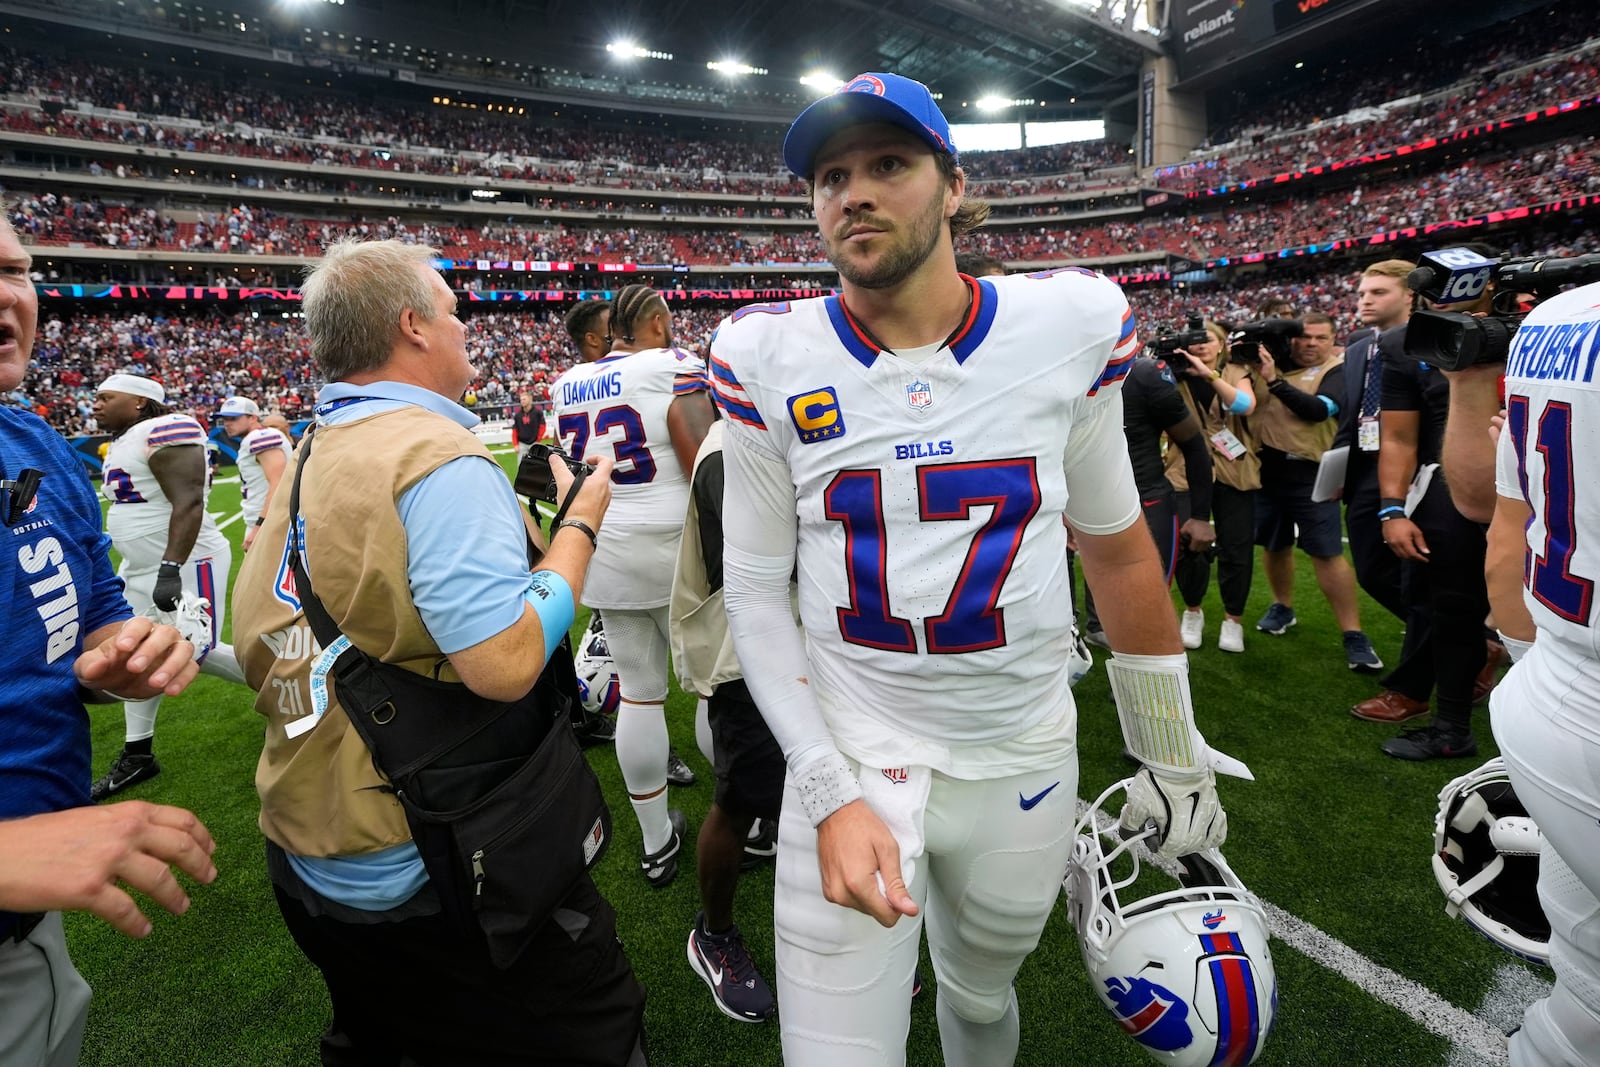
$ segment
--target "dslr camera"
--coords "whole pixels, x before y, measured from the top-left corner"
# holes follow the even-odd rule
[[[593,467],[571,457],[558,445],[548,445],[538,441],[528,446],[527,452],[520,462],[514,480],[514,492],[530,501],[542,501],[553,504],[557,502],[557,486],[548,460],[552,455],[560,458],[576,477],[581,472],[592,473]]]
[[[1265,348],[1276,362],[1287,364],[1291,361],[1293,339],[1303,336],[1304,328],[1301,320],[1272,317],[1244,324],[1229,334],[1229,363],[1252,366],[1261,362],[1261,349]]]
[[[1434,305],[1464,304],[1479,299],[1492,283],[1494,292],[1488,313],[1481,316],[1431,309],[1414,311],[1405,330],[1404,355],[1414,360],[1452,372],[1475,365],[1505,363],[1513,336],[1526,314],[1519,295],[1529,293],[1539,300],[1557,294],[1563,286],[1600,281],[1600,255],[1593,254],[1569,258],[1491,259],[1470,248],[1457,247],[1426,252],[1406,280],[1409,288]]]
[[[1151,354],[1156,358],[1167,361],[1178,374],[1190,374],[1190,368],[1186,360],[1177,360],[1173,358],[1179,349],[1185,349],[1205,343],[1211,339],[1204,326],[1204,319],[1196,314],[1186,317],[1186,328],[1180,331],[1164,325],[1160,327],[1150,346]]]

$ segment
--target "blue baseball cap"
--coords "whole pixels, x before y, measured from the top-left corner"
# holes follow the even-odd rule
[[[785,163],[796,176],[810,178],[817,153],[825,142],[837,132],[850,126],[874,122],[884,122],[898,126],[918,136],[936,152],[947,152],[958,159],[949,126],[927,86],[912,79],[889,73],[863,73],[849,81],[832,94],[812,104],[796,118],[785,137],[783,152]]]

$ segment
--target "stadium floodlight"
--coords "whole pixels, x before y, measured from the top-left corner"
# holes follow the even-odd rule
[[[726,60],[722,61],[710,61],[705,64],[708,69],[730,76],[753,75],[765,75],[770,72],[765,68],[751,66],[735,60]]]
[[[844,84],[843,80],[829,72],[815,72],[801,77],[800,82],[804,85],[815,90],[820,94],[825,94],[835,91]]]
[[[657,51],[644,48],[630,41],[623,40],[606,44],[606,51],[621,59],[630,59],[639,58],[665,60],[673,59],[673,53]]]
[[[1007,99],[994,94],[987,94],[975,101],[975,106],[980,110],[988,112],[1000,111],[1012,107],[1026,107],[1038,105],[1043,102],[1036,99]]]

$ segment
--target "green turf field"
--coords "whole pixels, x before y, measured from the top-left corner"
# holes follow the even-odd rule
[[[1373,682],[1346,670],[1338,633],[1306,566],[1298,568],[1299,625],[1280,638],[1257,634],[1252,624],[1270,600],[1259,572],[1246,620],[1247,653],[1227,655],[1214,649],[1221,609],[1213,593],[1208,605],[1207,647],[1191,655],[1193,690],[1202,727],[1213,745],[1250,763],[1257,782],[1223,781],[1230,824],[1227,858],[1256,894],[1370,961],[1425,988],[1391,993],[1387,1004],[1351,981],[1357,966],[1319,963],[1279,940],[1272,943],[1280,990],[1279,1019],[1260,1063],[1290,1065],[1452,1065],[1491,1062],[1414,1022],[1424,990],[1503,1029],[1505,1009],[1482,1006],[1545,979],[1443,914],[1443,902],[1428,865],[1438,788],[1479,761],[1409,765],[1389,759],[1376,748],[1391,730],[1354,720],[1345,709],[1377,690]],[[155,744],[165,773],[126,795],[185,806],[199,814],[217,839],[217,882],[194,890],[188,915],[154,914],[154,934],[135,942],[90,917],[70,916],[66,925],[75,960],[96,992],[82,1063],[110,1067],[193,1065],[313,1065],[329,1006],[318,975],[283,930],[265,875],[253,775],[263,729],[246,690],[203,675],[186,694],[163,704]],[[648,1040],[657,1066],[780,1063],[778,1028],[737,1023],[722,1016],[685,960],[685,942],[698,905],[691,860],[671,887],[653,892],[637,873],[638,836],[612,750],[601,746],[589,754],[614,806],[616,839],[595,877],[616,908],[630,957],[649,993]],[[1023,1021],[1019,1065],[1135,1065],[1151,1062],[1100,1006],[1089,986],[1062,906],[1017,981]],[[1078,687],[1083,795],[1091,797],[1128,771],[1103,671],[1098,667]],[[711,798],[710,770],[694,744],[693,701],[675,690],[667,711],[674,744],[701,776],[699,785],[672,794],[694,828],[703,818]],[[738,912],[752,954],[771,980],[771,866],[742,883]],[[913,1006],[909,1063],[939,1064],[932,980]],[[97,773],[121,746],[120,704],[92,708]],[[1396,622],[1363,598],[1364,620],[1382,657],[1393,660],[1401,638]],[[238,485],[223,482],[212,493],[210,509],[226,519],[238,512]],[[1475,719],[1482,759],[1494,754],[1485,711]],[[239,563],[242,524],[226,526]],[[1471,1030],[1445,1020],[1444,1031],[1462,1042]]]

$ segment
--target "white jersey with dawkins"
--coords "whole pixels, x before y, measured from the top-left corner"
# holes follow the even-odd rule
[[[557,441],[573,457],[610,453],[615,460],[611,501],[585,581],[583,601],[589,607],[639,609],[661,607],[669,601],[678,544],[689,495],[689,482],[672,445],[666,417],[674,398],[707,389],[704,361],[689,353],[673,348],[616,354],[568,369],[551,387],[552,413]]]
[[[286,435],[273,427],[261,427],[248,433],[241,439],[237,456],[237,464],[241,481],[243,520],[247,527],[253,525],[261,515],[269,490],[268,480],[261,464],[261,454],[275,450],[281,451],[286,462],[291,457],[292,447]]]
[[[1068,672],[1072,614],[1063,516],[1083,533],[1112,534],[1140,520],[1140,503],[1126,452],[1119,387],[1139,350],[1132,315],[1121,289],[1100,275],[1074,268],[973,282],[965,321],[943,345],[901,355],[881,348],[836,297],[742,308],[723,322],[712,344],[710,371],[715,395],[728,420],[728,446],[749,455],[743,476],[793,484],[751,485],[752,491],[793,494],[798,520],[796,556],[811,685],[838,749],[871,767],[917,762],[962,778],[1059,762],[1074,740],[1075,722]],[[799,747],[781,724],[773,727],[788,753]],[[783,544],[797,533],[772,530],[772,544]]]
[[[111,442],[103,462],[103,494],[112,501],[107,518],[107,531],[120,554],[130,563],[141,569],[158,565],[166,544],[172,508],[150,466],[149,458],[160,449],[177,446],[204,446],[207,437],[197,420],[185,414],[168,414],[139,422]],[[203,510],[202,525],[190,558],[212,557],[228,551],[228,544],[208,512]]]

